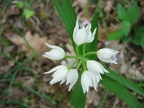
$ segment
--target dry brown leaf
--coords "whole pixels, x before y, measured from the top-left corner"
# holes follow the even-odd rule
[[[88,0],[77,0],[78,5],[83,9],[86,8],[87,3],[88,5]]]
[[[107,13],[110,13],[112,7],[113,1],[107,1],[106,4],[105,9],[104,7],[104,11]]]
[[[127,77],[132,79],[137,80],[139,81],[144,80],[144,76],[140,73],[141,72],[132,68],[130,68],[128,74],[127,72]]]
[[[52,42],[50,39],[49,41],[47,37],[40,37],[38,33],[32,34],[31,33],[29,30],[27,33],[26,31],[25,38],[28,42],[31,47],[32,47],[35,52],[39,52],[41,54],[47,50],[45,49],[48,49],[46,45],[44,44],[47,43],[52,44]],[[32,53],[32,51],[29,47],[25,41],[22,37],[16,35],[16,36],[11,37],[13,36],[7,36],[8,39],[12,42],[17,45],[20,45],[21,47],[21,51],[25,51],[27,56],[31,55]]]
[[[25,91],[23,91],[20,89],[16,87],[14,88],[13,88],[10,94],[11,98],[14,100],[18,100],[23,99],[21,98],[27,94],[27,91],[23,90]]]
[[[100,104],[101,99],[97,92],[94,90],[90,90],[87,94],[86,98],[87,97],[86,103],[89,104],[93,103],[95,106],[98,106],[99,102]]]
[[[23,85],[28,87],[32,87],[34,83],[34,77],[28,76],[24,76],[22,77],[18,77],[17,80],[20,81]]]

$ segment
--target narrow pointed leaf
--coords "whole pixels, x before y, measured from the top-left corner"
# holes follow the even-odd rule
[[[102,84],[106,87],[118,97],[122,100],[128,105],[132,108],[143,108],[144,106],[142,106],[136,98],[123,86],[117,82],[105,75],[102,75],[103,80],[101,80],[101,84]]]
[[[141,95],[144,96],[144,89],[143,89],[134,83],[130,80],[124,77],[113,71],[106,67],[105,68],[111,73],[105,74],[105,75],[114,80],[115,81],[116,81],[126,87]]]
[[[96,27],[97,29],[94,40],[92,40],[94,41],[86,45],[86,52],[95,51],[97,50],[98,36],[98,15],[99,14],[95,13],[91,22],[92,26],[92,30],[91,28],[92,32]],[[95,59],[96,56],[95,55],[91,55],[90,57],[89,55],[89,59]]]
[[[84,108],[86,99],[86,94],[84,94],[81,86],[81,75],[79,75],[79,78],[75,87],[72,92],[71,97],[71,102],[74,107],[75,108]],[[82,72],[81,73],[82,75]]]

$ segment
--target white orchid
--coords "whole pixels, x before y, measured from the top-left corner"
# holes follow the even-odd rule
[[[93,34],[91,31],[91,23],[89,23],[86,27],[84,26],[80,28],[80,26],[78,20],[76,20],[76,24],[73,32],[73,39],[77,46],[79,46],[84,43],[89,43],[93,41],[94,40],[95,32],[96,34],[96,29],[95,27]]]
[[[109,72],[98,62],[93,60],[87,60],[86,64],[89,71],[94,72],[96,74],[100,74],[98,73],[104,74],[104,72],[108,72],[107,73]]]
[[[84,71],[82,74],[81,79],[81,83],[84,94],[85,93],[89,91],[89,87],[94,87],[95,90],[97,90],[97,87],[100,80],[100,77],[97,76],[92,73],[93,72],[88,71]]]
[[[49,71],[44,73],[44,74],[48,74],[54,72],[54,74],[52,76],[53,78],[50,82],[51,85],[56,83],[59,82],[60,82],[60,84],[64,83],[66,80],[66,85],[70,84],[69,85],[69,90],[67,91],[70,91],[73,86],[76,82],[78,78],[78,73],[76,69],[70,69],[69,71],[67,67],[63,65],[58,65],[60,66],[57,66]]]
[[[116,56],[117,53],[119,53],[119,51],[117,51],[107,48],[103,48],[97,51],[97,55],[100,60],[104,62],[117,64],[116,60],[112,58],[114,57],[112,56]]]
[[[50,52],[45,52],[45,54],[43,56],[52,60],[60,60],[64,58],[65,56],[65,51],[61,48],[57,46],[51,45],[46,43],[47,46],[53,50],[48,51]]]
[[[63,80],[63,78],[64,80],[67,74],[68,70],[68,68],[67,67],[63,65],[60,65],[55,67],[49,71],[44,73],[44,74],[48,74],[53,72],[55,73],[51,76],[54,77],[50,82],[51,85]]]
[[[76,82],[78,78],[78,71],[75,69],[70,69],[67,74],[66,77],[66,81],[67,79],[66,84],[67,86],[69,83],[69,90],[67,91],[70,91],[73,86]]]

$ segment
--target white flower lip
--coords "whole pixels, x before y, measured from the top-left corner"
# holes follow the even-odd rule
[[[46,43],[47,46],[53,50],[48,51],[50,52],[45,52],[45,54],[43,56],[52,60],[60,60],[64,58],[65,56],[65,51],[61,48],[57,46],[51,45],[50,45]]]
[[[96,31],[98,29],[95,28],[92,34],[91,29],[91,23],[90,23],[85,27],[84,25],[81,29],[78,21],[79,20],[76,20],[76,24],[73,32],[73,39],[77,46],[80,46],[81,44],[88,43],[92,42],[94,39],[94,35],[95,37]]]
[[[98,73],[104,74],[104,72],[108,72],[107,73],[109,72],[98,62],[93,60],[87,60],[86,64],[89,71],[94,72],[96,74],[100,74]]]
[[[98,58],[102,61],[108,63],[112,63],[117,64],[116,60],[112,59],[114,58],[111,57],[116,56],[117,53],[118,55],[119,51],[117,51],[107,48],[103,48],[99,50],[98,49],[97,54]]]
[[[89,87],[94,87],[95,90],[97,90],[98,83],[100,80],[100,78],[96,76],[91,72],[90,71],[86,71],[82,73],[81,79],[81,83],[84,94],[85,93],[89,91]]]

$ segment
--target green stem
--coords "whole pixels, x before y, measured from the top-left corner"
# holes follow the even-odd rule
[[[84,71],[87,70],[86,65],[84,61],[82,61],[82,66]]]
[[[80,67],[82,63],[81,61],[80,61],[77,66],[76,69],[78,70]]]
[[[80,60],[87,61],[87,59],[83,56],[79,55],[73,56],[75,55],[69,56],[71,55],[65,55],[65,58],[75,58]]]
[[[89,52],[85,54],[83,55],[85,56],[92,55],[96,55],[97,52]]]
[[[75,64],[77,60],[78,59],[75,59],[72,64],[68,66],[68,69],[72,69]]]
[[[76,45],[76,54],[79,55],[79,46]]]
[[[77,56],[73,55],[65,55],[65,58],[77,58]]]
[[[86,44],[84,44],[83,47],[83,55],[85,55]]]

